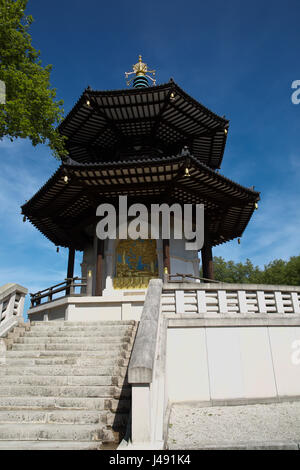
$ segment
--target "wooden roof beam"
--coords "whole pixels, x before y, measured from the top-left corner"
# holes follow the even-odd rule
[[[218,207],[222,207],[222,208],[226,209],[232,206],[233,203],[235,207],[243,207],[246,205],[242,203],[238,203],[235,198],[234,200],[230,197],[224,202],[223,203],[223,198],[221,194],[222,199],[214,199],[210,196],[205,194],[205,187],[202,189],[196,190],[191,188],[187,188],[186,186],[181,184],[177,182],[175,186],[184,191],[191,194],[192,195],[196,196],[196,197],[200,195],[212,204]]]
[[[151,131],[151,135],[154,137],[160,124],[161,118],[166,109],[170,106],[170,99],[173,89],[172,87],[167,94],[163,105],[160,111],[156,117],[156,121]]]
[[[172,102],[172,106],[177,112],[181,113],[187,118],[192,121],[196,124],[203,127],[208,130],[209,130],[213,129],[202,122],[192,116],[186,111],[180,107],[178,106],[176,106],[176,100],[175,100],[173,101]]]

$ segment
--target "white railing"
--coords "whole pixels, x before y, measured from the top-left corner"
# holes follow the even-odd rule
[[[25,297],[28,291],[27,289],[17,284],[11,283],[4,285],[0,287],[0,337],[5,336],[8,331],[16,325],[22,320],[24,307]]]
[[[274,314],[289,315],[289,314],[300,315],[300,287],[296,286],[288,286],[241,284],[231,284],[223,283],[213,284],[187,283],[189,282],[175,283],[170,282],[164,284],[162,299],[162,312],[169,314],[198,314],[202,316],[207,316],[221,314],[225,314],[229,316],[248,315],[270,315]]]

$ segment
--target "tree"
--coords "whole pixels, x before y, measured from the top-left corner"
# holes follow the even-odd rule
[[[295,256],[286,261],[279,259],[274,260],[266,265],[261,270],[258,266],[254,266],[252,262],[248,259],[243,263],[236,263],[232,260],[226,261],[221,257],[214,257],[214,267],[215,279],[219,281],[233,283],[243,283],[285,285],[300,285],[300,256]],[[200,276],[202,276],[201,269],[200,271]]]
[[[286,266],[286,280],[287,284],[294,285],[300,285],[300,256],[294,256],[289,259],[289,260]]]
[[[56,101],[56,90],[50,87],[50,79],[51,65],[41,66],[40,51],[35,50],[31,42],[31,37],[28,31],[33,21],[32,16],[25,16],[25,10],[28,0],[0,0],[0,78],[6,85],[6,103],[0,105],[0,139],[7,135],[12,141],[16,138],[29,138],[34,146],[40,143],[46,143],[52,150],[55,157],[60,157],[66,154],[64,147],[64,139],[55,128],[63,117],[62,101]]]
[[[287,275],[286,270],[287,262],[283,260],[279,259],[276,259],[264,266],[263,277],[263,282],[266,284],[273,284],[277,285],[284,284],[288,284],[287,279]]]
[[[245,263],[236,263],[232,260],[226,261],[221,257],[214,257],[214,267],[215,279],[223,282],[238,283],[257,283],[262,282],[262,273],[259,268],[260,267],[255,267],[249,259],[246,260]]]

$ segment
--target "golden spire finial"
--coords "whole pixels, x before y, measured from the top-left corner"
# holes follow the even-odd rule
[[[134,82],[134,86],[138,88],[140,87],[144,87],[148,86],[148,78],[152,81],[154,86],[156,84],[156,80],[149,75],[148,76],[149,73],[153,75],[154,78],[155,76],[155,70],[148,70],[147,64],[142,62],[142,57],[143,56],[139,55],[139,59],[137,63],[133,65],[133,71],[131,72],[125,72],[125,76],[127,80],[128,78],[128,76],[133,74],[136,75],[129,80],[128,79],[127,82],[128,87],[132,81]],[[143,79],[137,79],[137,77],[146,77]]]

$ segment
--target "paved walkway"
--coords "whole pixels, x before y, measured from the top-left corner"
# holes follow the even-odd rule
[[[240,406],[200,407],[196,405],[173,404],[171,411],[169,424],[168,449],[186,449],[233,448],[237,449],[274,448],[300,449],[300,402],[299,402],[268,404],[260,404]]]

